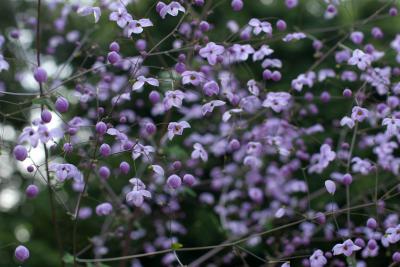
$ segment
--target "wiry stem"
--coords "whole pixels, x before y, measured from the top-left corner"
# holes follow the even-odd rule
[[[43,146],[45,154],[45,162],[46,180],[49,196],[50,205],[51,213],[51,218],[58,247],[59,252],[60,256],[61,266],[64,266],[64,263],[62,259],[63,255],[63,246],[58,225],[54,199],[51,184],[49,170],[49,153],[47,147],[45,143],[43,143]],[[40,57],[40,33],[41,11],[41,0],[38,0],[37,9],[37,15],[36,38],[36,56],[38,68],[41,64]],[[41,82],[39,82],[40,93],[40,97],[44,96],[43,86]],[[42,103],[41,107],[41,111],[45,110],[44,109],[44,105]]]

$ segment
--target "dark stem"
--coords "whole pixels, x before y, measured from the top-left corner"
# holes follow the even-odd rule
[[[44,142],[43,146],[45,154],[45,160],[46,180],[48,189],[50,205],[51,213],[51,218],[57,243],[60,256],[61,266],[64,266],[63,257],[63,246],[58,225],[54,199],[50,180],[49,167],[49,163],[48,159],[49,157],[49,153],[46,145]],[[41,11],[41,0],[38,0],[37,9],[37,16],[36,39],[36,54],[38,68],[41,64],[40,57],[40,33]],[[40,97],[43,97],[44,95],[42,83],[39,83],[40,91]],[[44,105],[42,103],[41,107],[41,111],[45,110],[44,109]]]

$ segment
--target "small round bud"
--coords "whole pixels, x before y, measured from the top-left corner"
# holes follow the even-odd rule
[[[374,239],[370,239],[367,244],[368,248],[371,250],[372,250],[376,249],[377,245],[378,245],[376,241]]]
[[[174,174],[174,175],[169,176],[167,180],[167,184],[170,188],[175,189],[179,188],[180,187],[182,182],[180,177]]]
[[[148,122],[150,123],[147,123],[145,127],[146,131],[146,133],[148,133],[150,135],[154,134],[156,131],[156,125],[154,123]]]
[[[369,218],[367,221],[367,227],[371,229],[376,229],[378,225],[376,220],[373,218]]]
[[[43,83],[47,81],[48,77],[47,78],[47,73],[42,67],[38,67],[34,72],[34,76],[35,80],[39,83]]]
[[[120,50],[120,47],[118,43],[114,41],[114,42],[111,43],[109,47],[109,50],[112,51],[117,52],[117,54]]]
[[[96,207],[96,214],[99,216],[105,216],[110,215],[113,209],[111,204],[107,202],[100,204]]]
[[[31,173],[31,171],[32,173],[35,169],[33,165],[29,165],[27,168],[27,171]]]
[[[129,163],[128,163],[124,161],[122,163],[121,161],[119,168],[120,172],[124,174],[128,174],[130,170],[130,166]]]
[[[297,6],[298,4],[298,0],[285,0],[285,4],[287,8],[291,9]]]
[[[103,157],[106,157],[110,155],[111,151],[111,147],[107,144],[102,144],[99,149],[100,153]]]
[[[287,25],[285,21],[280,19],[280,20],[277,21],[276,26],[279,31],[285,31],[287,27]]]
[[[397,263],[400,262],[400,252],[395,252],[392,256],[393,261]]]
[[[315,215],[315,219],[317,223],[321,224],[325,224],[326,222],[326,218],[325,214],[321,212],[317,212]]]
[[[41,113],[41,118],[44,123],[49,123],[51,120],[52,119],[52,115],[50,111],[46,109],[44,109]]]
[[[27,158],[28,154],[27,150],[24,146],[20,145],[18,145],[14,148],[13,152],[15,159],[20,160],[18,161],[23,161]]]
[[[25,192],[27,197],[32,199],[36,197],[38,195],[39,191],[38,187],[35,185],[30,185],[26,188]]]
[[[391,7],[389,11],[389,15],[392,16],[397,16],[398,12],[397,8],[395,7]]]
[[[205,2],[204,0],[195,0],[194,3],[195,5],[199,6],[203,6]]]
[[[99,170],[99,176],[104,179],[108,179],[110,175],[110,170],[109,168],[105,166],[101,166]]]
[[[330,92],[325,91],[321,93],[320,98],[323,103],[326,103],[330,101],[331,97],[329,93]]]
[[[175,63],[175,71],[180,74],[182,74],[185,70],[186,72],[186,65],[184,63],[180,62],[179,61],[176,65]]]
[[[242,10],[243,6],[244,5],[242,0],[232,0],[231,5],[231,6],[234,11],[238,11]]]
[[[352,91],[349,89],[347,88],[343,90],[343,96],[348,98],[352,97]]]
[[[173,166],[174,170],[178,170],[182,168],[182,164],[181,161],[174,161],[172,164],[172,168]]]
[[[196,181],[195,177],[193,175],[189,174],[185,174],[183,177],[183,183],[188,186],[190,186],[194,185],[194,184]]]
[[[276,82],[281,80],[281,73],[278,71],[273,71],[272,74],[271,79]]]
[[[136,49],[139,51],[145,51],[147,47],[147,42],[143,39],[138,39],[135,44]]]
[[[268,69],[266,69],[264,70],[262,76],[263,74],[263,79],[266,80],[270,80],[272,77],[272,72]]]
[[[365,241],[364,240],[360,238],[356,238],[354,243],[358,246],[363,247],[365,247]]]
[[[353,179],[351,174],[346,173],[343,177],[342,179],[342,183],[345,185],[349,185],[351,184]]]
[[[25,262],[30,257],[30,253],[28,249],[24,246],[23,245],[19,245],[15,250],[15,258],[20,262]]]
[[[10,33],[11,38],[15,39],[19,39],[20,35],[20,34],[19,30],[15,29],[13,29]]]
[[[111,62],[109,63],[114,64],[118,62],[118,60],[119,62],[121,58],[120,56],[117,52],[113,51],[112,51],[108,53],[107,58],[108,62]]]
[[[158,92],[153,90],[153,91],[150,92],[149,96],[149,100],[154,104],[158,103],[159,102],[161,98],[159,93]]]
[[[63,113],[67,112],[69,108],[69,103],[67,99],[63,97],[58,97],[55,103],[55,107],[58,112]]]
[[[107,130],[107,125],[103,122],[101,121],[97,123],[95,127],[97,133],[101,135],[104,135],[105,134]]]
[[[230,150],[235,151],[239,149],[240,147],[240,142],[236,139],[232,139],[229,144],[229,146]]]
[[[210,28],[210,27],[209,23],[205,21],[201,21],[199,25],[199,29],[203,32],[205,32],[209,30]]]

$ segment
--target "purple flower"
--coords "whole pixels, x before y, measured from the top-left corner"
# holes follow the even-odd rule
[[[365,175],[369,174],[371,169],[372,165],[369,160],[364,160],[358,157],[354,157],[351,161],[353,163],[352,168],[353,172],[358,173]]]
[[[233,109],[229,110],[225,112],[224,113],[222,117],[222,120],[225,122],[229,121],[229,120],[232,116],[232,114],[237,114],[243,112],[243,109]]]
[[[355,245],[351,239],[347,239],[346,241],[341,244],[336,244],[333,248],[333,254],[336,255],[344,254],[346,256],[351,256],[353,252],[353,251],[357,251],[361,249],[362,248],[356,245]]]
[[[202,106],[202,114],[203,116],[208,113],[210,112],[211,113],[214,109],[216,107],[222,106],[226,104],[224,101],[218,100],[213,100],[207,103]]]
[[[310,259],[310,267],[321,267],[327,264],[327,260],[324,256],[322,251],[318,249],[319,250],[314,251],[314,253],[310,256],[309,261]]]
[[[217,58],[224,53],[225,50],[223,46],[215,44],[214,42],[208,42],[207,45],[199,50],[199,55],[204,58],[206,58],[209,64],[211,65],[215,65],[217,62]]]
[[[56,178],[61,182],[72,178],[73,179],[77,182],[82,182],[83,180],[83,176],[81,172],[77,169],[77,167],[71,164],[52,163],[50,166],[49,170],[55,172]]]
[[[391,136],[395,135],[399,133],[400,125],[400,119],[398,119],[393,116],[394,117],[388,118],[383,119],[382,124],[384,126],[386,126],[386,135]]]
[[[393,244],[398,242],[400,239],[400,224],[394,227],[390,227],[386,230],[385,234],[388,241]]]
[[[262,32],[266,33],[269,36],[273,35],[272,34],[272,27],[270,23],[265,21],[263,22],[258,19],[254,18],[252,18],[249,22],[249,24],[252,28],[253,26],[253,32],[255,35],[259,35]]]
[[[265,68],[282,68],[282,64],[281,60],[277,59],[272,59],[269,58],[265,59],[262,63],[262,67]]]
[[[309,171],[311,173],[321,173],[329,164],[332,161],[336,158],[336,153],[332,151],[330,146],[327,144],[323,144],[320,149],[320,153],[319,154],[315,154],[311,157]]]
[[[132,20],[132,16],[123,8],[118,8],[117,11],[110,13],[109,18],[112,21],[116,21],[119,27],[123,28]]]
[[[138,143],[133,147],[132,152],[132,158],[135,160],[141,156],[143,155],[147,159],[149,159],[150,155],[150,153],[154,153],[155,151],[154,147],[150,146],[143,146],[142,144]]]
[[[175,135],[182,135],[185,128],[190,128],[190,124],[189,123],[185,121],[180,121],[182,122],[170,122],[168,126],[168,136],[169,140],[172,140]]]
[[[258,61],[263,59],[267,56],[271,55],[274,51],[267,45],[263,45],[258,49],[260,50],[255,51],[253,55],[253,61]]]
[[[289,42],[295,40],[300,40],[306,38],[306,35],[304,33],[300,32],[296,32],[294,33],[290,33],[285,36],[282,40],[285,42]]]
[[[356,65],[360,70],[364,70],[371,65],[371,59],[370,55],[366,54],[362,51],[359,49],[355,49],[352,54],[351,58],[348,60],[348,64],[351,65]]]
[[[252,79],[247,82],[247,86],[250,93],[256,96],[260,95],[259,94],[260,89],[259,88],[256,81]]]
[[[365,119],[369,117],[369,111],[367,109],[359,107],[360,106],[355,106],[354,108],[353,106],[351,117],[354,121],[362,122]]]
[[[37,147],[39,140],[40,137],[37,131],[36,131],[31,127],[25,127],[19,137],[18,142],[21,143],[25,142],[26,141],[31,144],[32,147]]]
[[[235,44],[230,48],[230,51],[235,62],[236,61],[245,61],[248,59],[249,55],[255,52],[255,51],[251,45],[247,44],[243,45]]]
[[[158,87],[159,85],[159,81],[157,79],[153,78],[147,78],[143,76],[139,76],[138,78],[137,76],[136,82],[133,84],[132,89],[133,91],[137,91],[141,89],[144,85],[146,83],[153,86]]]
[[[208,81],[210,82],[205,83],[203,87],[203,91],[205,95],[209,96],[216,95],[219,93],[219,86],[217,82],[213,81]]]
[[[164,5],[159,12],[161,17],[164,19],[166,16],[168,14],[172,16],[177,16],[179,12],[180,11],[184,13],[185,13],[186,10],[185,9],[181,4],[175,1],[173,1],[167,5],[164,4]]]
[[[193,146],[194,150],[191,155],[192,158],[195,159],[201,158],[205,163],[208,159],[208,155],[206,151],[200,143],[195,143]]]
[[[152,169],[156,175],[160,176],[164,176],[165,172],[163,168],[159,165],[151,165]]]
[[[351,129],[354,127],[355,123],[353,119],[347,116],[345,116],[341,119],[340,124],[342,126],[344,126],[345,125]]]
[[[138,178],[133,178],[128,181],[133,185],[133,186],[132,190],[126,194],[126,200],[128,204],[132,204],[138,207],[142,206],[145,197],[150,198],[152,197],[151,193],[147,190],[145,184]]]
[[[133,34],[139,34],[143,32],[143,28],[153,26],[153,24],[150,19],[142,19],[138,20],[131,20],[126,27],[127,36],[131,36]]]
[[[270,108],[276,112],[280,112],[289,108],[289,103],[291,99],[291,95],[289,93],[283,92],[268,92],[267,97],[264,101],[262,105],[265,107]]]
[[[99,20],[101,15],[101,11],[99,7],[83,6],[77,10],[77,13],[81,16],[87,16],[93,14],[95,21],[96,24]]]
[[[195,86],[197,86],[204,82],[205,78],[203,73],[198,72],[194,71],[186,71],[182,73],[182,84],[186,85],[187,84],[191,84]]]
[[[179,108],[182,106],[182,102],[185,97],[185,95],[182,91],[178,90],[174,90],[176,91],[168,91],[165,93],[165,97],[163,101],[164,107],[167,109],[171,109],[172,107],[173,106]]]
[[[96,210],[96,214],[99,216],[105,216],[110,215],[113,209],[111,204],[107,202],[104,203],[100,203],[102,204],[97,205]]]

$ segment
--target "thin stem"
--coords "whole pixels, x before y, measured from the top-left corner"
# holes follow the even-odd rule
[[[60,256],[61,266],[64,266],[64,263],[62,259],[63,255],[63,246],[58,225],[54,199],[53,195],[53,191],[51,185],[49,169],[49,153],[47,147],[45,143],[43,143],[43,146],[45,154],[45,161],[46,181],[48,189],[50,205],[51,213],[51,218],[58,247],[59,252]],[[41,9],[41,0],[38,0],[37,9],[37,14],[36,37],[36,57],[38,68],[41,64],[40,55],[41,40],[40,35]],[[40,93],[40,97],[44,96],[43,86],[41,82],[39,83]],[[41,111],[45,110],[44,109],[44,105],[42,103],[41,107]]]

